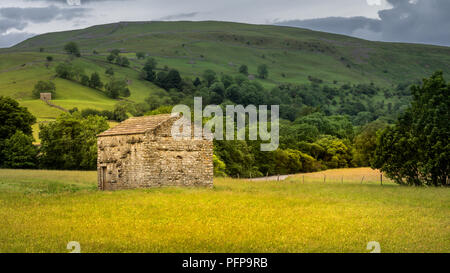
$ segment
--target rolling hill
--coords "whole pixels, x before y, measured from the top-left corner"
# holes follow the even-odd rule
[[[112,109],[117,101],[107,97],[104,93],[63,79],[54,78],[56,65],[66,60],[67,56],[62,49],[67,42],[74,41],[80,45],[82,57],[74,60],[77,65],[82,67],[87,74],[97,71],[106,83],[105,69],[113,67],[117,76],[128,79],[131,95],[128,99],[135,102],[142,102],[153,92],[160,88],[150,83],[139,79],[139,71],[144,64],[144,60],[137,60],[135,52],[144,52],[158,60],[158,70],[166,66],[178,69],[183,77],[198,77],[206,69],[212,69],[219,73],[237,75],[240,64],[248,64],[250,74],[256,74],[257,65],[267,64],[269,68],[269,78],[265,80],[255,79],[268,89],[280,83],[308,83],[308,75],[322,79],[326,85],[350,83],[373,83],[383,87],[390,87],[399,83],[415,81],[429,75],[436,70],[442,70],[446,73],[450,72],[450,48],[427,45],[374,42],[339,35],[288,27],[208,21],[209,22],[124,22],[95,26],[84,29],[39,35],[10,48],[0,50],[0,95],[12,96],[25,106],[41,121],[53,119],[62,112],[58,109],[50,107],[43,102],[32,98],[31,92],[35,83],[40,80],[54,79],[57,90],[57,95],[53,102],[67,109],[75,107],[80,108]],[[106,57],[111,49],[118,49],[132,61],[129,69],[106,63]],[[46,59],[50,54],[55,59],[48,65]]]

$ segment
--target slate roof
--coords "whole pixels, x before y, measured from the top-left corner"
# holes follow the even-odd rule
[[[133,117],[126,120],[122,122],[116,126],[98,135],[98,137],[119,135],[123,135],[142,134],[149,130],[155,129],[162,123],[172,118],[171,114],[161,114],[159,115],[148,116],[138,117]]]

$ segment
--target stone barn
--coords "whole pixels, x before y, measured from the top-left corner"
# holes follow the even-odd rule
[[[168,114],[139,117],[131,118],[98,135],[98,187],[102,190],[112,190],[168,186],[202,186],[213,187],[213,147],[212,140],[202,139],[198,140],[191,138],[176,141],[171,135],[172,124],[181,117]]]
[[[52,98],[52,93],[40,93],[40,99],[44,101],[50,101]]]

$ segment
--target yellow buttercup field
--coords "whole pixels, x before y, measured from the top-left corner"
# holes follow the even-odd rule
[[[101,192],[96,189],[96,172],[25,170],[0,170],[0,252],[67,252],[68,241],[80,242],[81,252],[369,252],[366,248],[368,241],[380,242],[381,252],[450,252],[450,190],[445,188],[422,188],[400,187],[384,179],[381,187],[379,172],[366,168],[355,169],[333,170],[312,174],[298,175],[283,181],[252,181],[216,178],[214,189],[180,188],[165,188],[108,192]]]

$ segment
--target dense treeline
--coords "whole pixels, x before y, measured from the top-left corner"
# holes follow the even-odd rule
[[[171,105],[180,104],[192,105],[194,97],[202,97],[204,105],[213,104],[223,106],[232,104],[249,105],[280,105],[280,145],[278,150],[271,152],[260,152],[260,143],[256,141],[215,141],[215,159],[216,173],[237,177],[250,177],[321,170],[329,168],[339,168],[357,166],[369,166],[368,154],[373,151],[376,139],[376,132],[383,128],[407,107],[410,99],[409,84],[402,84],[390,90],[378,87],[373,84],[363,84],[353,85],[347,84],[332,86],[325,85],[322,80],[315,77],[309,77],[310,84],[300,85],[282,84],[268,91],[259,82],[250,80],[246,75],[248,72],[245,65],[239,68],[240,75],[232,76],[223,74],[219,75],[212,70],[205,70],[202,76],[194,79],[181,78],[179,72],[173,69],[155,73],[157,62],[150,57],[141,72],[141,79],[151,81],[165,90],[157,92],[148,97],[146,101],[150,109],[157,112]],[[381,95],[387,97],[388,102],[376,99]]]
[[[150,96],[147,100],[151,111],[161,106],[174,105],[180,103],[191,105],[193,96],[202,97],[204,104],[226,105],[230,104],[253,105],[280,105],[280,117],[293,122],[298,118],[313,112],[319,111],[327,115],[346,115],[353,125],[361,126],[378,119],[382,119],[387,122],[393,122],[399,114],[407,108],[411,97],[409,90],[410,83],[401,84],[391,89],[377,87],[374,83],[353,85],[347,84],[331,86],[323,84],[322,80],[309,76],[310,84],[281,84],[267,91],[258,81],[250,80],[244,73],[246,68],[239,68],[244,72],[233,77],[225,74],[219,75],[211,69],[205,70],[202,76],[194,79],[182,78],[177,70],[172,69],[155,73],[157,62],[150,57],[141,72],[141,79],[150,81],[164,89]]]
[[[35,117],[24,107],[20,107],[17,101],[7,97],[0,97],[0,167],[7,168],[35,168],[58,169],[71,169],[92,170],[96,168],[97,162],[97,139],[96,135],[110,128],[105,118],[91,115],[83,118],[79,112],[71,114],[64,113],[53,122],[40,124],[40,130],[39,135],[41,142],[40,147],[33,145],[32,126],[36,121]]]
[[[111,98],[116,99],[120,96],[123,97],[129,97],[131,93],[128,87],[128,82],[124,79],[119,79],[112,76],[109,78],[109,82],[105,84],[102,82],[100,76],[98,72],[94,72],[89,76],[85,74],[83,68],[79,66],[77,66],[70,62],[64,62],[57,65],[56,69],[56,76],[65,79],[77,82],[85,86],[101,91],[105,92],[106,95]]]

